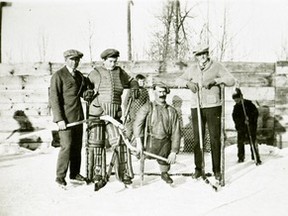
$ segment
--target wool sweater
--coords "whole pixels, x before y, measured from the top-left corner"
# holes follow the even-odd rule
[[[210,60],[202,71],[197,63],[191,65],[187,69],[180,77],[177,81],[178,83],[182,83],[186,86],[188,82],[193,81],[191,82],[198,83],[199,87],[200,99],[199,103],[201,108],[207,108],[221,106],[221,99],[220,84],[224,84],[226,86],[233,86],[235,83],[235,79],[232,75],[221,63],[214,61]],[[192,92],[191,97],[191,108],[197,108],[197,94]],[[202,87],[202,83],[210,81],[214,81],[217,83],[209,89]]]

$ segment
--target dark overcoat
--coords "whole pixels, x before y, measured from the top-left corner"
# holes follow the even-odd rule
[[[84,115],[80,97],[82,97],[83,93],[87,88],[86,87],[87,81],[80,71],[75,70],[75,79],[65,66],[59,70],[54,73],[51,78],[50,86],[49,99],[50,105],[52,109],[53,115],[53,122],[58,122],[63,120],[68,123],[79,121],[84,119]]]

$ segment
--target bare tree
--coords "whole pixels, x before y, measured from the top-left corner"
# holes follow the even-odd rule
[[[222,60],[225,54],[227,46],[227,11],[225,6],[224,10],[223,23],[222,34],[219,45],[220,52],[219,55],[219,61],[223,61]]]
[[[162,13],[158,17],[159,22],[160,20],[160,25],[163,29],[159,28],[159,30],[153,34],[153,40],[151,44],[150,50],[148,52],[149,57],[153,60],[159,60],[164,62],[170,59],[173,60],[177,60],[185,57],[189,50],[189,41],[187,36],[187,32],[186,23],[187,18],[194,18],[190,14],[192,7],[188,10],[186,7],[182,10],[179,0],[168,0],[165,1]]]
[[[39,32],[38,50],[39,52],[40,62],[46,62],[47,55],[48,41],[48,36],[47,32],[43,29],[40,29]]]
[[[234,37],[238,34],[231,35],[229,32],[229,8],[226,2],[224,3],[223,14],[223,20],[219,26],[220,26],[220,33],[218,37],[216,33],[216,32],[211,31],[211,29],[207,30],[209,31],[209,41],[214,42],[214,55],[217,60],[222,61],[228,58],[231,60],[232,58],[233,60],[233,41]],[[229,53],[227,52],[230,51]]]
[[[93,24],[89,19],[88,24],[88,47],[89,51],[90,61],[91,63],[93,60],[93,46],[94,30],[94,26]]]

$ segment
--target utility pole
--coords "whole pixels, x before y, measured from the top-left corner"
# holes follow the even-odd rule
[[[133,1],[131,0],[127,0],[127,27],[128,49],[128,60],[131,61],[132,59],[132,47],[131,30],[131,4],[133,7]]]
[[[210,23],[209,21],[210,19],[209,15],[210,11],[210,5],[209,0],[207,0],[207,22],[206,29],[207,27],[206,32],[206,43],[209,47],[210,43],[209,45],[210,40],[209,42],[210,30],[210,25],[209,27]]]
[[[10,2],[0,2],[0,63],[2,63],[2,8],[6,6],[12,6],[12,3]]]

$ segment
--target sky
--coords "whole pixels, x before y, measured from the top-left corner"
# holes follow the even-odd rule
[[[12,6],[3,8],[2,41],[2,58],[4,63],[17,62],[37,62],[42,60],[53,62],[63,62],[62,54],[67,49],[76,48],[84,53],[83,61],[87,62],[100,60],[100,54],[104,49],[113,47],[120,50],[120,60],[127,60],[127,33],[126,20],[127,0],[83,0],[62,0],[54,1],[40,0],[36,1],[20,0],[11,0]],[[288,2],[284,0],[210,0],[200,1],[181,1],[183,7],[186,3],[188,8],[193,7],[191,14],[194,18],[189,20],[188,26],[195,35],[191,40],[196,44],[202,27],[209,16],[210,37],[212,46],[216,46],[221,37],[221,32],[223,25],[223,16],[225,6],[227,11],[227,31],[230,49],[226,60],[241,61],[264,61],[274,62],[284,58],[281,54],[281,47],[288,47]],[[148,60],[147,51],[151,44],[152,34],[161,27],[156,17],[161,12],[162,0],[133,0],[132,13],[132,50],[133,60]],[[45,42],[45,58],[41,57],[44,38]],[[92,54],[89,53],[89,36],[91,36]],[[207,17],[207,5],[209,5],[209,12]]]

